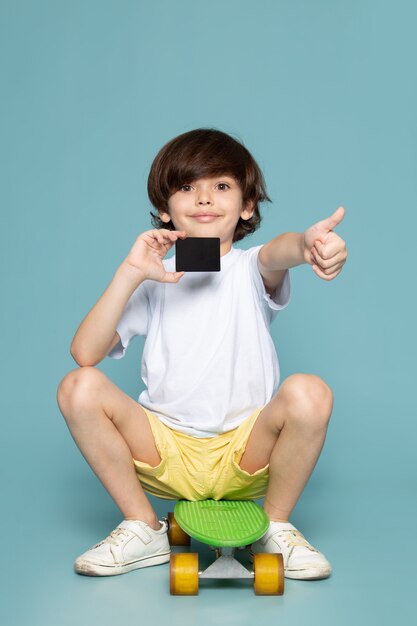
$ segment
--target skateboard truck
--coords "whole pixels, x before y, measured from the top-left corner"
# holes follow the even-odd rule
[[[204,570],[199,572],[199,578],[216,579],[243,579],[247,578],[252,579],[254,578],[254,572],[247,569],[244,565],[234,558],[236,548],[220,547],[221,548],[210,547],[216,552],[216,560],[208,567]],[[243,549],[243,547],[239,547],[238,549]]]

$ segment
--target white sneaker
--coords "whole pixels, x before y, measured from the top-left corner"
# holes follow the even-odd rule
[[[331,574],[332,568],[326,557],[311,545],[307,541],[303,535],[290,522],[277,522],[271,521],[269,528],[265,535],[251,546],[251,554],[256,553],[274,553],[281,552],[283,556],[285,577],[295,579],[308,580],[326,578]]]
[[[168,528],[167,522],[164,518],[161,522],[162,526],[159,530],[154,530],[144,522],[140,521],[124,520],[109,536],[76,559],[74,566],[76,573],[89,576],[108,576],[122,574],[135,569],[161,564],[170,561],[170,547],[167,534]]]

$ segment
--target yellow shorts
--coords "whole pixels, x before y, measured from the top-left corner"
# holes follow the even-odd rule
[[[243,455],[250,433],[263,407],[259,408],[236,429],[210,438],[196,438],[171,429],[160,421],[156,415],[142,407],[147,414],[161,460],[158,466],[153,467],[146,463],[134,459],[135,468],[143,490],[159,498],[170,499],[200,500],[209,498],[214,500],[225,499],[257,499],[263,497],[266,493],[269,477],[269,464],[250,475],[239,467],[240,460]]]

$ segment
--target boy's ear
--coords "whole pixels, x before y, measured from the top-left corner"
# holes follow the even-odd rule
[[[245,204],[245,205],[241,212],[241,218],[245,220],[249,220],[253,215],[255,208],[255,204],[253,200],[248,200]]]
[[[159,216],[161,220],[165,223],[169,223],[171,220],[170,216],[167,212],[161,211],[157,211],[159,212]]]

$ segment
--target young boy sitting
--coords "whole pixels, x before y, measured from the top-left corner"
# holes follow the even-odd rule
[[[333,404],[332,392],[324,381],[312,374],[293,374],[280,384],[278,359],[270,333],[270,323],[290,300],[290,268],[307,262],[323,280],[332,280],[340,273],[347,256],[345,242],[332,231],[345,215],[343,207],[302,233],[285,233],[262,245],[243,250],[232,245],[253,232],[260,224],[259,202],[269,200],[261,171],[248,150],[231,136],[214,129],[197,129],[176,137],[161,149],[152,165],[148,181],[149,196],[158,213],[151,214],[154,228],[141,234],[115,273],[109,286],[79,326],[70,350],[79,367],[65,376],[58,387],[58,404],[78,447],[120,509],[125,519],[109,536],[75,560],[75,572],[86,575],[113,575],[169,561],[170,555],[166,519],[159,521],[144,491],[164,499],[264,499],[263,506],[271,521],[267,533],[251,547],[254,552],[282,552],[287,578],[314,579],[329,577],[332,566],[288,520],[311,474],[322,449]],[[140,371],[146,388],[135,402],[95,367],[106,355],[120,359],[134,336],[146,336]],[[188,237],[220,237],[221,272],[175,272],[175,257],[163,259],[177,240]]]

